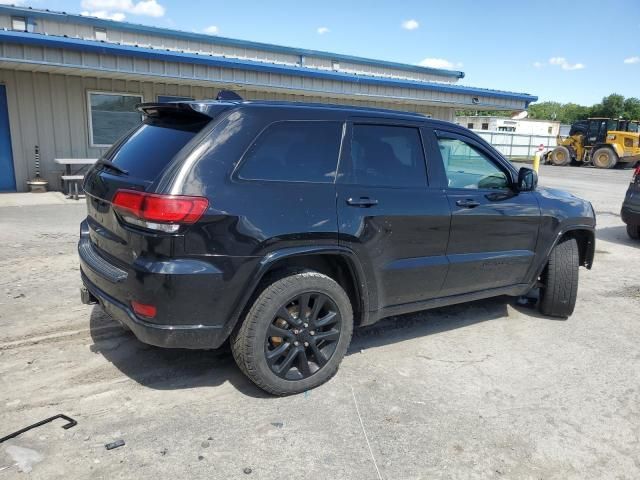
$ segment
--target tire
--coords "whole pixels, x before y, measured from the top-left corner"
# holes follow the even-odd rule
[[[548,316],[566,318],[570,316],[574,310],[577,296],[579,272],[579,254],[577,242],[573,237],[563,240],[554,247],[551,253],[546,267],[541,278],[543,286],[541,287],[540,308],[541,313]]]
[[[564,166],[570,163],[572,158],[570,152],[568,148],[564,146],[557,146],[549,155],[549,160],[552,165],[559,166]]]
[[[631,239],[638,240],[640,239],[640,225],[628,224],[626,226],[626,230],[628,235]]]
[[[602,147],[593,152],[591,159],[593,165],[598,168],[607,169],[614,168],[618,161],[618,157],[616,153],[611,149],[606,147]]]
[[[257,297],[239,328],[232,334],[231,341],[232,352],[238,366],[248,378],[260,388],[272,394],[281,396],[299,393],[319,386],[334,376],[348,348],[353,333],[353,314],[351,302],[342,287],[329,277],[314,271],[302,271],[287,275],[266,286]],[[306,307],[301,315],[300,306],[306,303]]]

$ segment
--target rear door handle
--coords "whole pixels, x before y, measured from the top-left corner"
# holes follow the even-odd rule
[[[456,205],[460,207],[467,208],[474,208],[480,205],[481,204],[477,201],[472,199],[463,199],[465,200],[460,200],[456,201]]]
[[[360,197],[359,199],[349,198],[346,201],[347,204],[351,206],[363,207],[364,208],[374,206],[378,204],[378,202],[376,199],[372,199],[368,197]]]

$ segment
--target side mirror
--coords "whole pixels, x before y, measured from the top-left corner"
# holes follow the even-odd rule
[[[518,181],[516,187],[518,191],[523,192],[533,191],[536,189],[538,182],[538,176],[536,171],[530,168],[526,167],[521,167],[518,173]]]

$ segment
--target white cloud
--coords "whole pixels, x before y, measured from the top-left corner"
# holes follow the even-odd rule
[[[540,68],[544,67],[544,64],[541,62],[537,61],[533,63],[533,66],[536,68]]]
[[[549,59],[549,64],[554,65],[560,66],[564,70],[577,70],[584,69],[585,65],[581,63],[570,64],[564,57],[553,57]]]
[[[640,57],[638,56],[634,56],[632,57],[631,57],[624,59],[624,63],[627,64],[635,64],[640,63]]]
[[[440,58],[426,58],[419,62],[420,67],[421,66],[439,69],[449,69],[460,68],[464,65],[460,62],[454,63],[448,60]]]
[[[117,21],[123,21],[126,17],[125,13],[119,12],[112,12],[112,13],[105,11],[83,11],[80,15],[88,16]]]
[[[401,25],[403,29],[410,30],[414,30],[418,28],[419,28],[419,22],[414,19],[411,19],[404,21]]]
[[[317,28],[317,33],[321,35],[325,34],[331,31],[330,30],[328,27],[322,26]]]
[[[161,5],[155,0],[140,0],[136,2],[132,0],[81,0],[81,6],[88,11],[97,12],[124,12],[136,15],[141,15],[155,17],[162,17],[165,13],[165,7]]]
[[[216,35],[219,33],[219,29],[217,26],[213,25],[206,27],[204,30],[205,33],[212,35]]]

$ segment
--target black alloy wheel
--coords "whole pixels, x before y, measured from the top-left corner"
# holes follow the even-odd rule
[[[284,380],[299,380],[307,378],[313,375],[326,365],[335,352],[340,338],[342,319],[338,308],[332,299],[320,292],[305,292],[295,297],[281,306],[268,327],[264,347],[266,361],[273,373]]]

